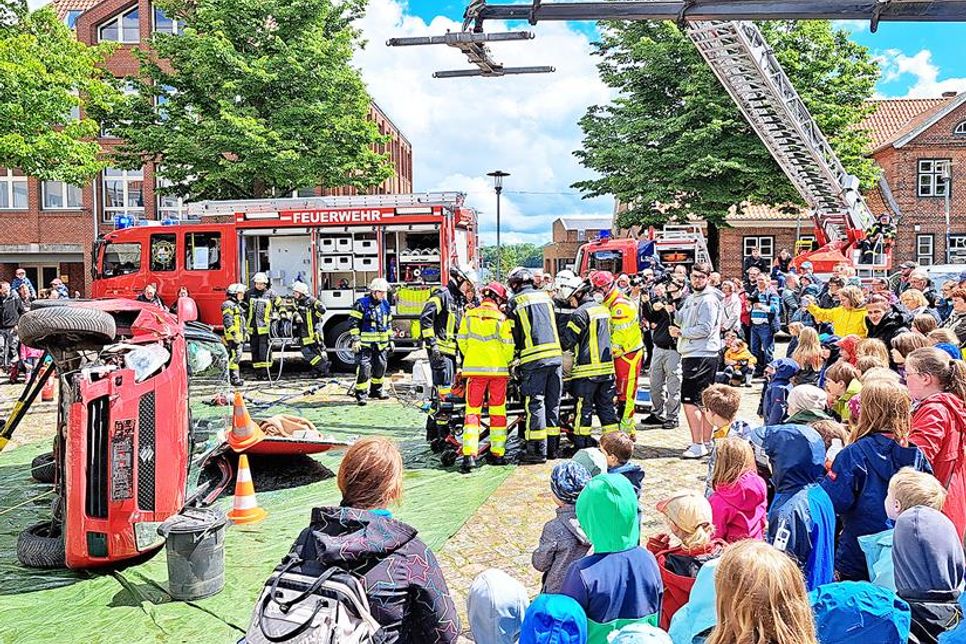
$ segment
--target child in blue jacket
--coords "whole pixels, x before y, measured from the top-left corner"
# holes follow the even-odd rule
[[[767,541],[796,560],[804,575],[807,589],[811,590],[833,580],[835,521],[835,512],[829,496],[818,483],[824,475],[826,455],[824,441],[814,429],[805,425],[776,425],[759,428],[753,433],[752,440],[758,449],[760,459],[762,450],[772,470],[772,480],[776,493],[768,514],[768,526]]]
[[[763,416],[765,425],[777,425],[783,422],[787,414],[787,400],[793,386],[792,380],[799,370],[799,366],[792,358],[783,358],[772,361],[766,369],[769,379],[765,392],[763,402]]]

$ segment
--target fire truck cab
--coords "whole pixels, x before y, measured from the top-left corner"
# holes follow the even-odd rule
[[[328,309],[323,322],[324,341],[336,365],[352,366],[348,311],[374,277],[385,277],[393,286],[396,351],[410,351],[418,347],[418,317],[433,288],[445,282],[450,265],[477,263],[476,213],[458,192],[416,194],[201,202],[189,206],[190,221],[169,225],[148,222],[107,233],[93,244],[94,297],[137,297],[148,284],[156,284],[164,304],[173,304],[183,286],[198,305],[200,320],[215,327],[221,327],[221,308],[229,283],[249,284],[253,274],[265,271],[276,294],[285,298],[295,280],[305,282]],[[290,324],[273,325],[273,339],[286,346],[296,345],[298,335]]]
[[[605,270],[617,275],[623,273],[632,275],[652,266],[656,262],[666,267],[681,264],[690,266],[697,262],[711,262],[703,234],[699,226],[687,225],[669,225],[660,231],[650,230],[639,239],[629,238],[613,238],[608,234],[603,234],[598,239],[583,245],[578,249],[574,265],[579,275],[586,276],[591,270]]]

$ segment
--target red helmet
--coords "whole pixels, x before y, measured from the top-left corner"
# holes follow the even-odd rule
[[[500,303],[503,303],[507,301],[507,292],[505,287],[499,282],[491,282],[484,287],[482,291],[483,297],[490,297],[496,300]]]
[[[615,281],[614,275],[608,271],[595,271],[589,274],[590,283],[595,290],[607,293],[613,288]]]

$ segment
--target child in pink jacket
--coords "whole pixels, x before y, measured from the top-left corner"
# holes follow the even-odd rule
[[[765,482],[757,473],[753,449],[745,439],[729,436],[718,443],[716,460],[711,481],[714,490],[709,499],[715,531],[715,538],[731,543],[745,539],[764,539],[767,511],[767,494]]]

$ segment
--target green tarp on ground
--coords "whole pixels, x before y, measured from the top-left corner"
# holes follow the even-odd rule
[[[29,479],[30,459],[50,448],[46,445],[30,445],[0,455],[0,642],[80,641],[109,643],[152,642],[235,642],[242,636],[261,586],[306,523],[312,506],[339,503],[334,477],[292,489],[272,491],[256,490],[260,505],[270,512],[267,519],[253,528],[230,526],[226,538],[226,588],[218,595],[192,603],[174,602],[164,591],[167,575],[164,551],[146,562],[122,570],[102,573],[30,570],[19,565],[14,551],[20,530],[49,516],[50,496],[34,499],[50,489]],[[338,403],[298,404],[298,408],[322,430],[342,436],[387,435],[399,442],[406,461],[405,499],[394,515],[419,529],[420,537],[436,550],[454,533],[511,472],[511,467],[486,467],[468,477],[441,469],[423,441],[424,413],[395,403],[375,404],[362,408]],[[338,469],[339,455],[320,455],[317,460],[334,472]],[[259,467],[257,457],[251,458],[253,472]],[[219,502],[226,510],[230,505],[230,497]]]

